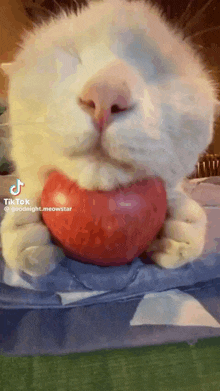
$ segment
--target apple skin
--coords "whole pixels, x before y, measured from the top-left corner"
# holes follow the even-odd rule
[[[167,206],[166,199],[166,192],[162,180],[158,178],[151,178],[137,182],[126,187],[110,191],[90,191],[82,188],[61,173],[52,171],[45,184],[41,199],[41,207],[60,208],[72,208],[71,211],[42,211],[42,217],[52,236],[54,243],[63,249],[66,256],[87,263],[103,266],[115,266],[129,263],[136,257],[146,250],[161,228],[165,219]]]

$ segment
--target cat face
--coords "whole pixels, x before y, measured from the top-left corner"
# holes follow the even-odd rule
[[[204,150],[211,141],[214,110],[216,99],[213,84],[200,60],[191,47],[182,39],[181,34],[171,29],[155,9],[141,2],[130,2],[114,1],[94,2],[78,16],[61,14],[58,18],[40,26],[25,38],[23,49],[18,55],[11,72],[11,84],[9,98],[13,144],[12,156],[21,174],[30,175],[34,178],[40,173],[45,175],[52,166],[62,171],[80,185],[88,189],[110,190],[121,184],[128,184],[133,181],[152,175],[161,177],[169,187],[173,187],[187,174],[192,173],[200,152]]]

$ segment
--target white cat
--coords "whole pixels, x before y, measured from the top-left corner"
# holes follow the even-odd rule
[[[212,140],[214,115],[217,102],[215,85],[200,58],[189,43],[185,42],[181,32],[169,26],[156,8],[141,1],[129,2],[122,0],[92,1],[77,17],[73,12],[68,15],[63,12],[56,18],[37,26],[35,30],[24,37],[23,46],[10,70],[9,108],[12,127],[12,146],[11,157],[17,166],[18,178],[26,185],[22,190],[22,199],[31,199],[31,205],[39,205],[42,189],[49,172],[54,169],[58,169],[86,189],[112,190],[121,184],[127,184],[152,175],[161,177],[166,185],[168,204],[168,215],[161,235],[152,245],[154,261],[166,268],[177,267],[198,257],[203,250],[206,227],[206,215],[202,208],[185,194],[181,188],[184,177],[192,172],[198,158]],[[51,271],[63,257],[63,252],[51,243],[50,234],[42,222],[40,212],[9,212],[5,214],[2,226],[3,257],[10,268],[20,269],[32,275],[40,275]]]

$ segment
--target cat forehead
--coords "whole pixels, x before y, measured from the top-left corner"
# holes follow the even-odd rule
[[[88,2],[88,7],[84,8],[76,15],[74,12],[67,14],[63,11],[57,17],[46,22],[42,22],[40,26],[36,27],[35,31],[27,34],[24,40],[24,47],[33,45],[35,49],[41,51],[45,50],[52,45],[61,45],[67,48],[74,47],[79,51],[85,47],[104,40],[106,45],[110,44],[114,39],[125,41],[129,43],[132,33],[137,35],[138,31],[142,38],[145,36],[157,43],[163,35],[163,50],[171,50],[171,44],[170,39],[173,38],[169,31],[167,24],[162,21],[160,14],[157,8],[153,7],[141,0],[136,1],[116,0],[93,0]]]
[[[88,48],[93,48],[97,43],[101,43],[111,50],[114,46],[114,53],[120,57],[123,52],[125,58],[131,55],[134,57],[142,52],[148,53],[148,57],[153,57],[155,53],[160,55],[155,57],[155,60],[161,64],[166,60],[170,64],[172,64],[178,73],[183,75],[190,74],[193,78],[204,72],[204,66],[199,57],[191,47],[183,41],[182,33],[170,27],[161,14],[158,8],[142,0],[129,1],[123,0],[91,0],[88,7],[84,8],[76,14],[72,12],[67,14],[63,11],[56,18],[52,18],[48,21],[44,22],[33,31],[27,34],[24,38],[22,49],[18,54],[11,74],[22,66],[32,67],[38,58],[54,56],[53,51],[55,47],[60,47],[68,51],[73,54],[75,51],[79,55]],[[141,61],[146,60],[143,54]],[[193,61],[194,66],[191,65]]]

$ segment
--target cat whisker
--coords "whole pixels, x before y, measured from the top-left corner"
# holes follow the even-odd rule
[[[42,6],[38,4],[35,4],[30,7],[27,7],[29,11],[29,16],[30,14],[31,19],[35,19],[35,23],[33,20],[32,22],[34,26],[34,27],[38,27],[38,23],[42,23],[42,18],[46,17],[56,18],[57,16],[58,15],[54,12],[53,12],[47,8]],[[33,12],[33,13],[31,12],[32,10]]]
[[[34,125],[32,124],[37,125],[42,125],[42,122],[25,122],[27,121],[23,122],[19,123],[20,122],[10,123],[11,122],[7,123],[0,123],[0,128],[5,126],[20,125],[24,126],[27,125]]]
[[[59,3],[55,0],[53,0],[53,2],[63,13],[63,9]]]
[[[194,38],[194,37],[202,35],[207,32],[219,30],[220,28],[220,26],[214,26],[209,28],[208,28],[198,32],[191,35],[187,36],[187,38]]]
[[[195,26],[196,22],[198,19],[199,18],[203,15],[205,11],[213,1],[214,0],[208,0],[208,2],[193,16],[186,24],[184,28],[185,30],[192,29],[193,26]]]
[[[179,23],[182,27],[183,29],[184,27],[184,22],[187,22],[187,18],[189,13],[191,9],[192,3],[193,5],[194,0],[190,0],[185,10],[179,19]]]

